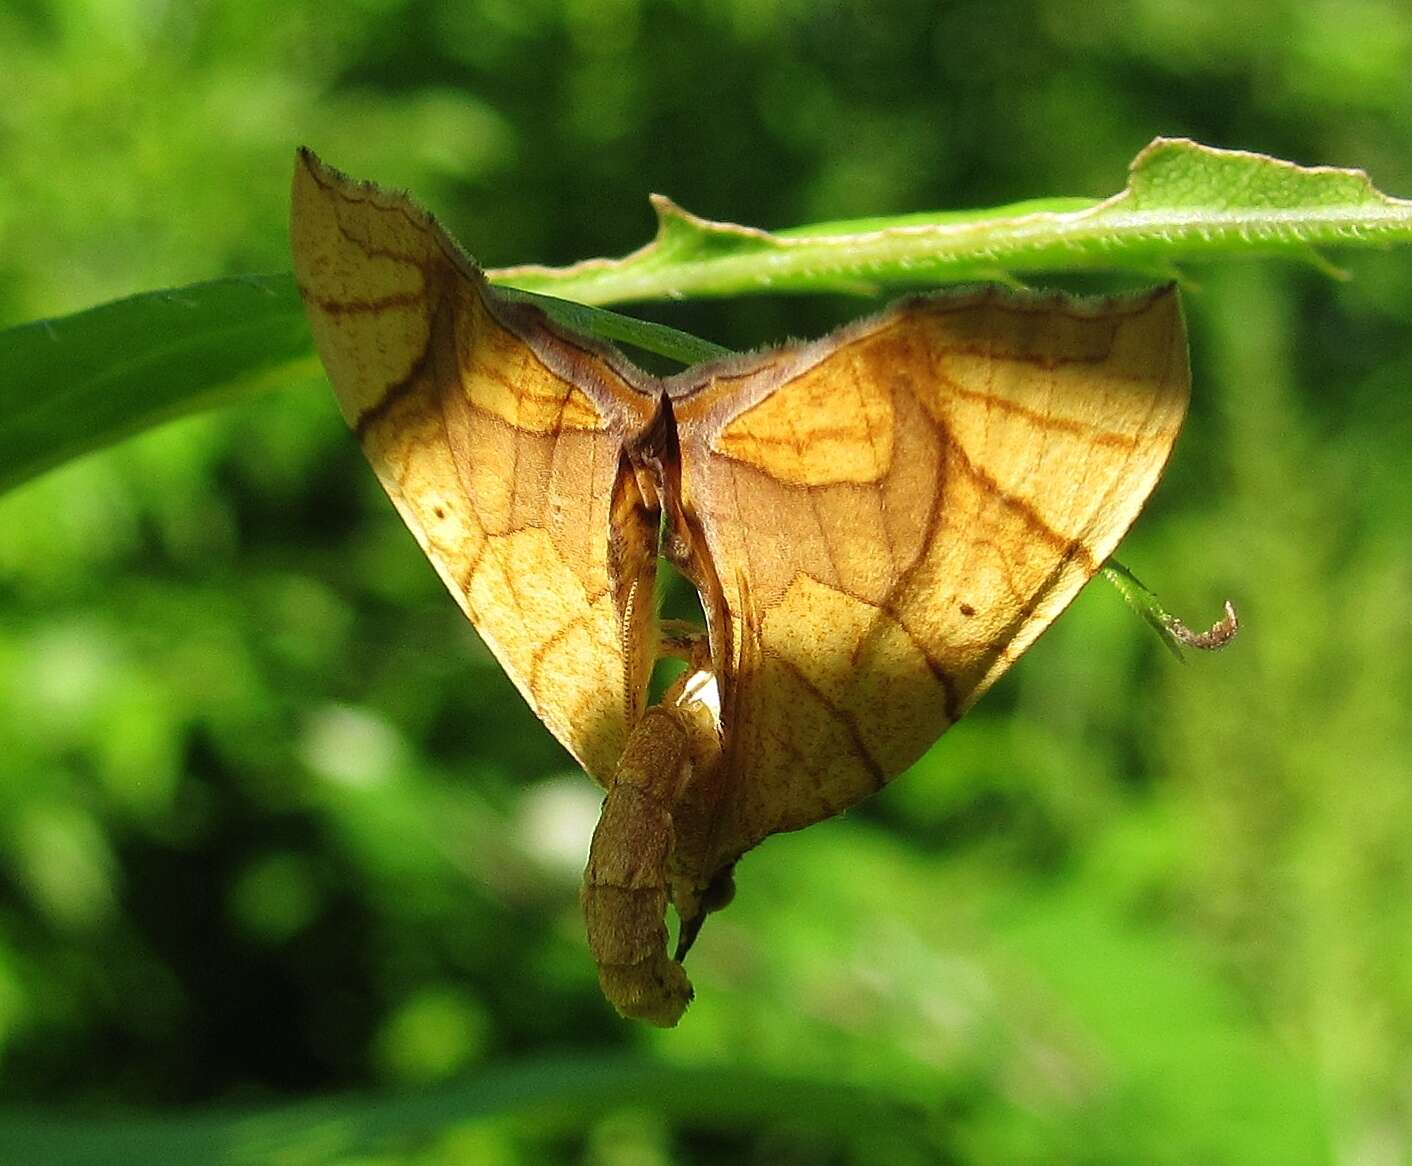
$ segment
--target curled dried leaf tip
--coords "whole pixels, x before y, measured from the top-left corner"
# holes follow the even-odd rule
[[[1220,650],[1229,644],[1239,631],[1240,623],[1237,613],[1231,601],[1227,600],[1224,605],[1224,615],[1207,630],[1199,633],[1192,632],[1181,620],[1170,616],[1166,622],[1167,630],[1184,646],[1200,650],[1211,651]]]

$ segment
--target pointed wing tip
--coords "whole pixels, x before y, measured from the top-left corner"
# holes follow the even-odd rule
[[[294,186],[296,192],[303,188],[311,193],[317,191],[355,201],[372,201],[381,205],[389,201],[399,201],[416,205],[407,195],[382,188],[372,181],[357,179],[325,161],[311,148],[301,145],[296,148]],[[425,215],[418,205],[417,210]]]
[[[296,176],[302,172],[313,177],[320,174],[326,170],[326,166],[317,154],[310,148],[303,145],[298,145],[295,152],[295,166]]]
[[[1185,316],[1179,284],[1175,281],[1169,281],[1151,289],[1140,302],[1139,312],[1154,313],[1162,322],[1164,328],[1184,339],[1186,332]],[[1184,354],[1185,348],[1184,342],[1182,348]]]
[[[302,209],[307,209],[310,200],[316,198],[331,188],[348,181],[345,177],[322,161],[312,149],[303,145],[296,147],[292,186],[292,211],[297,219]]]
[[[1154,304],[1160,303],[1173,306],[1176,310],[1180,310],[1181,298],[1181,282],[1176,279],[1170,279],[1152,289],[1150,293],[1150,301]]]
[[[347,189],[370,185],[354,179],[326,162],[312,149],[303,145],[296,147],[295,158],[295,179],[296,185],[302,180],[307,180],[324,189],[337,188]]]

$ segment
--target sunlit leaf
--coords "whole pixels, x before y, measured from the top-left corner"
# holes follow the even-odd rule
[[[970,212],[949,212],[840,222],[773,232],[699,218],[659,195],[653,198],[659,229],[651,243],[619,260],[588,260],[559,269],[528,265],[490,273],[499,281],[588,303],[802,291],[876,292],[888,288],[958,281],[1014,278],[1019,273],[1067,270],[1129,271],[1165,277],[1181,260],[1269,253],[1321,263],[1313,247],[1402,243],[1412,240],[1412,201],[1383,196],[1361,170],[1305,167],[1254,153],[1217,149],[1180,139],[1157,139],[1133,159],[1126,189],[1105,200],[1050,199]]]

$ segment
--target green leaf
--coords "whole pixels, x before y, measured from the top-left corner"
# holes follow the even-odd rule
[[[167,420],[267,388],[318,378],[320,370],[310,344],[301,304],[288,275],[225,278],[174,290],[140,294],[58,319],[39,321],[0,332],[0,491],[57,464]]]
[[[1134,160],[1127,189],[1103,202],[1053,198],[992,209],[827,223],[776,232],[697,218],[662,197],[654,199],[660,222],[655,240],[622,260],[592,260],[559,269],[525,266],[487,273],[510,294],[530,298],[564,325],[688,363],[723,354],[725,349],[668,328],[587,306],[629,300],[804,291],[861,292],[974,279],[1014,280],[1018,272],[1101,269],[1168,275],[1182,258],[1266,253],[1322,264],[1316,246],[1385,244],[1412,240],[1412,202],[1384,197],[1361,171],[1300,167],[1256,154],[1212,149],[1186,141],[1158,139]],[[0,491],[57,464],[177,416],[269,387],[320,380],[301,305],[290,275],[236,277],[129,298],[62,318],[0,331]]]
[[[1280,255],[1326,266],[1314,249],[1326,245],[1378,245],[1412,241],[1412,202],[1381,195],[1362,171],[1303,167],[1250,152],[1215,149],[1182,139],[1156,139],[1133,160],[1126,189],[1103,201],[1052,199],[986,210],[859,220],[775,232],[698,218],[658,195],[653,198],[659,226],[653,242],[619,260],[590,260],[559,269],[529,265],[498,270],[492,277],[515,286],[589,303],[771,292],[832,291],[874,293],[885,288],[985,279],[1014,280],[1018,273],[1069,270],[1127,271],[1166,278],[1181,260],[1255,254]]]
[[[511,287],[499,287],[498,291],[504,298],[532,303],[554,320],[570,330],[629,345],[688,365],[732,354],[732,350],[667,326],[634,318],[587,305]]]
[[[250,1109],[92,1120],[61,1113],[0,1114],[0,1160],[33,1166],[109,1166],[205,1163],[214,1166],[252,1166],[269,1162],[332,1163],[394,1143],[425,1141],[460,1124],[491,1118],[530,1118],[535,1130],[585,1131],[615,1106],[646,1108],[690,1126],[745,1131],[796,1122],[807,1113],[811,1129],[853,1149],[852,1160],[864,1161],[866,1148],[913,1152],[902,1161],[929,1161],[920,1149],[933,1143],[923,1108],[875,1090],[804,1077],[789,1077],[732,1066],[676,1066],[618,1057],[582,1058],[540,1061],[509,1067],[445,1088],[384,1097],[357,1096]]]
[[[180,288],[138,295],[64,317],[0,331],[0,493],[60,463],[176,417],[227,402],[267,388],[324,382],[293,277],[285,273],[220,279]],[[511,288],[509,297],[531,301],[564,325],[690,364],[728,353],[726,349],[668,327]]]

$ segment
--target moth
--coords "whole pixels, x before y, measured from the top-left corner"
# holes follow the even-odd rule
[[[735,862],[768,835],[799,829],[846,810],[908,768],[1036,640],[1113,551],[1158,481],[1184,417],[1190,387],[1185,334],[1176,288],[1090,300],[993,288],[913,297],[819,339],[700,364],[663,379],[644,373],[608,344],[555,325],[537,308],[499,296],[467,254],[411,198],[351,179],[300,150],[293,183],[292,244],[296,275],[319,353],[344,414],[396,508],[463,610],[541,720],[606,794],[582,889],[588,936],[605,994],[623,1015],[675,1025],[693,994],[681,963],[707,914],[730,900]],[[673,564],[699,593],[705,627],[659,623],[654,602],[659,556]],[[689,665],[660,701],[647,707],[653,664],[673,654]],[[665,911],[670,900],[680,919],[677,948],[669,955]]]

